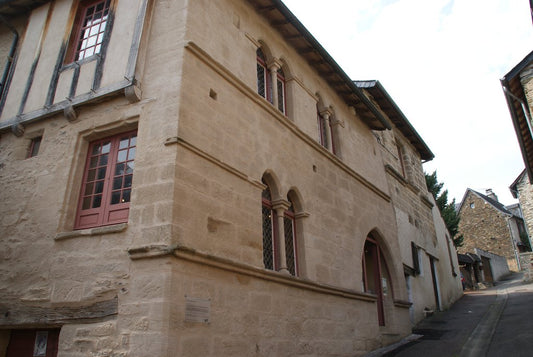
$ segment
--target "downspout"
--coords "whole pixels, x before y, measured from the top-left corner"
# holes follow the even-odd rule
[[[1,79],[0,84],[0,100],[4,95],[4,91],[6,87],[6,82],[13,63],[16,50],[18,45],[19,35],[17,31],[14,26],[9,23],[1,14],[0,16],[0,20],[13,34],[13,38],[11,46]]]

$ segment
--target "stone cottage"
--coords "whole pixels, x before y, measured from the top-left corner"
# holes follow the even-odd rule
[[[457,264],[446,230],[424,182],[421,162],[434,156],[378,81],[353,82],[280,0],[80,0],[9,0],[0,2],[0,53],[5,59],[0,95],[0,300],[0,356],[280,356],[313,355],[357,356],[403,338],[426,309],[445,308],[461,295]]]
[[[510,270],[516,271],[520,270],[519,253],[528,250],[527,244],[524,243],[528,238],[523,219],[517,211],[500,203],[496,194],[490,189],[486,190],[486,194],[482,194],[471,189],[467,189],[460,204],[458,211],[460,219],[459,226],[459,233],[464,236],[463,246],[458,248],[458,252],[464,254],[474,252],[478,249],[500,256],[505,257]]]

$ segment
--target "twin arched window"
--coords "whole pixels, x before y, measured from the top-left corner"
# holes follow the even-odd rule
[[[260,95],[272,104],[277,107],[277,109],[286,115],[286,87],[285,76],[282,68],[278,68],[276,65],[271,67],[271,69],[268,68],[266,56],[261,48],[258,48],[256,52],[257,64],[257,93]]]
[[[292,276],[298,276],[297,244],[294,205],[290,199],[276,205],[273,205],[271,192],[268,186],[262,191],[262,217],[263,239],[263,262],[266,269],[277,271],[286,269]]]

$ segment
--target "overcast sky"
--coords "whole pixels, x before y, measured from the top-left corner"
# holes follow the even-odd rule
[[[515,203],[508,188],[524,168],[519,146],[499,80],[523,59],[533,48],[533,29],[528,0],[282,0],[287,6],[330,54],[351,78],[361,80],[378,79],[435,155],[435,159],[423,166],[428,174],[436,170],[439,181],[444,183],[449,192],[450,202],[453,197],[459,203],[468,187],[483,193],[491,187],[504,204]]]

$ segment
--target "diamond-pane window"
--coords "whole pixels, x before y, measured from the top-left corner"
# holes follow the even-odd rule
[[[277,86],[278,104],[278,108],[282,113],[286,114],[286,92],[285,79],[284,74],[282,69],[279,69],[277,75]]]
[[[275,270],[275,229],[274,231],[275,213],[272,208],[271,197],[269,188],[267,187],[262,194],[262,219],[263,241],[263,261],[265,268],[271,270]]]
[[[270,102],[272,102],[272,94],[271,96],[272,91],[271,87],[270,73],[267,68],[266,62],[266,58],[262,50],[260,48],[256,50],[257,60],[257,90],[259,95],[266,99]]]
[[[295,220],[294,211],[291,204],[288,211],[285,211],[284,220],[284,227],[285,245],[286,259],[287,267],[292,276],[296,276],[297,274],[296,243],[295,236]]]

